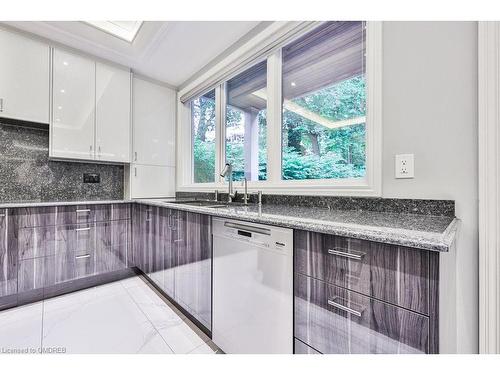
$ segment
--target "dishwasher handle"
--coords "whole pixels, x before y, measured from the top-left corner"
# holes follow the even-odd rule
[[[266,228],[259,227],[231,222],[226,221],[225,223],[224,221],[224,226],[230,228],[240,230],[242,231],[256,233],[266,235],[271,235],[271,230]]]

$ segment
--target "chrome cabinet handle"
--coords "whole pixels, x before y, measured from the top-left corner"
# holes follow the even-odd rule
[[[101,155],[101,147],[99,144],[98,149],[98,156],[100,159]]]
[[[137,161],[137,151],[135,151],[134,154],[134,160]]]
[[[0,112],[3,112],[4,110],[4,99],[2,98],[0,98]]]
[[[328,249],[328,253],[332,255],[344,257],[356,260],[362,260],[362,259],[366,254],[367,253],[359,252],[348,252],[342,251],[335,249]]]
[[[352,314],[356,316],[361,317],[364,309],[360,311],[358,311],[349,307],[343,305],[335,301],[341,298],[337,296],[332,299],[328,299],[327,301],[328,305],[332,306],[338,309]]]
[[[137,169],[138,168],[134,167],[134,176],[137,177]]]
[[[92,153],[93,147],[91,144],[89,150],[90,157],[92,157]]]
[[[4,217],[7,215],[3,213],[1,215],[0,213],[0,217]]]
[[[89,258],[90,256],[90,254],[87,254],[83,255],[75,256],[75,259],[78,259],[76,260],[80,259]]]
[[[74,230],[78,232],[83,231],[88,231],[92,228],[89,227],[85,227],[87,228],[77,228]]]

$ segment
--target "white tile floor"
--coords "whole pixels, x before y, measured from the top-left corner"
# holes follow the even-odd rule
[[[214,354],[218,349],[206,335],[184,316],[168,301],[151,289],[141,277],[135,277],[88,289],[36,303],[0,312],[0,354],[17,350],[38,353],[59,348],[66,353],[115,353]]]

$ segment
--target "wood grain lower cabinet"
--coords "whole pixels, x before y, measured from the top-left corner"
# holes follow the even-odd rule
[[[211,279],[212,243],[211,218],[207,215],[185,212],[181,216],[177,230],[178,233],[176,250],[178,254],[178,265],[175,271],[175,300],[207,328],[211,330]]]
[[[209,330],[211,329],[211,263],[212,253],[211,220],[210,216],[192,213],[183,211],[137,204],[133,209],[133,263],[144,273],[165,293]]]
[[[10,210],[0,210],[0,309],[4,306],[5,296],[22,294],[23,303],[30,302],[30,298],[44,298],[46,289],[53,287],[51,291],[61,287],[67,292],[72,290],[72,283],[64,284],[76,280],[122,270],[128,267],[128,259],[131,240],[130,204],[97,205],[49,207],[35,207],[17,208]]]
[[[9,238],[8,227],[9,213],[7,209],[0,209],[0,306],[2,306],[2,297],[11,296],[17,293],[17,271],[16,267],[17,257],[13,250],[9,248]]]
[[[295,254],[295,271],[347,289],[351,290],[425,314],[430,315],[430,258],[433,254],[428,251],[423,251],[399,246],[343,237],[297,230],[294,232]]]
[[[45,256],[41,257],[24,259],[20,259],[17,269],[18,277],[18,287],[17,292],[20,293],[39,290],[42,295],[43,293],[43,289],[50,286],[54,285],[56,281],[56,256]]]
[[[156,207],[146,205],[136,204],[133,208],[132,218],[133,228],[132,230],[133,244],[132,265],[137,267],[146,274],[150,274],[154,266],[153,259],[153,249],[155,245],[155,237],[154,233],[157,217],[158,208]]]
[[[326,283],[297,273],[295,279],[295,334],[297,338],[318,351],[325,354],[334,353],[346,354],[350,353],[367,354],[383,353],[392,354],[413,354],[429,352],[429,317],[341,288]]]

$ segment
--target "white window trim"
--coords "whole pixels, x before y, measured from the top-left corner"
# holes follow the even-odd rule
[[[382,192],[382,31],[382,22],[367,22],[366,44],[367,119],[366,124],[366,174],[365,178],[314,180],[281,180],[281,57],[281,48],[274,48],[268,55],[267,81],[269,93],[267,108],[268,114],[267,141],[268,163],[268,179],[264,181],[248,181],[248,187],[250,191],[261,190],[265,193],[276,194],[339,195],[372,196],[381,196]],[[224,163],[224,125],[224,111],[221,107],[217,113],[216,126],[216,137],[220,140],[216,152],[215,183],[193,183],[192,132],[190,118],[190,105],[181,103],[180,97],[196,87],[191,84],[178,94],[177,141],[179,145],[177,159],[177,191],[210,191],[227,189],[227,185],[219,175]],[[256,42],[249,41],[250,46],[244,46],[219,64],[218,70],[226,66],[234,65],[234,61],[243,57],[248,60],[248,51]],[[206,77],[199,77],[196,82],[203,82],[209,77],[213,77],[215,72],[209,71]],[[296,38],[310,30],[310,26],[292,36]],[[219,85],[215,92],[220,98],[224,93]],[[244,65],[237,71],[241,71],[256,63],[255,59],[251,64]],[[276,42],[268,37],[266,41],[271,45]],[[280,43],[280,47],[290,42],[291,38],[284,42]],[[235,189],[240,189],[240,183],[235,182]]]

